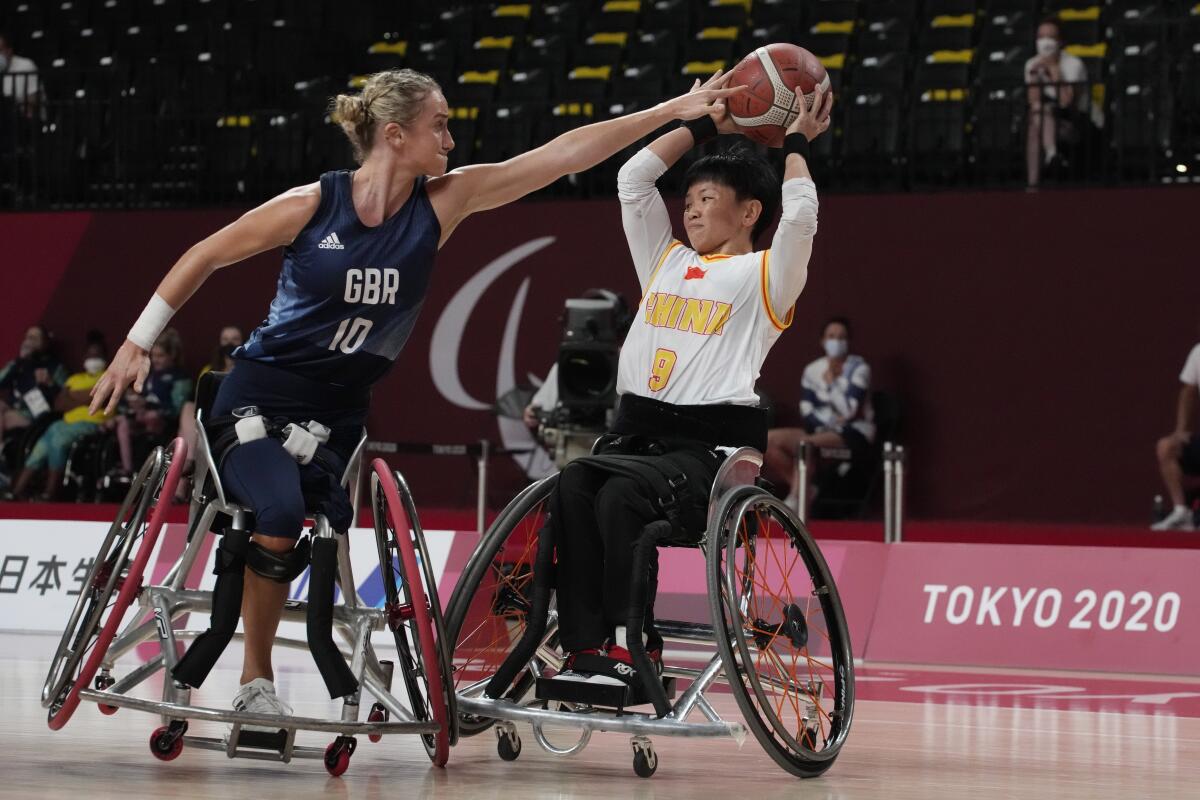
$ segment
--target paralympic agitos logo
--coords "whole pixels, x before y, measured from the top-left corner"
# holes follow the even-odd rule
[[[433,331],[430,348],[430,371],[437,390],[449,402],[461,408],[472,410],[491,410],[494,401],[474,398],[465,388],[459,375],[459,357],[466,326],[476,307],[493,283],[511,268],[555,242],[555,236],[543,236],[517,246],[495,258],[470,278],[457,292],[441,312]],[[520,323],[532,279],[527,275],[519,285],[511,305],[500,342],[494,397],[499,397],[517,385],[515,358]],[[501,443],[505,448],[528,448],[537,446],[525,425],[519,420],[497,417]],[[532,473],[536,470],[545,471],[545,464],[531,463],[529,456],[519,456],[514,458],[518,466]],[[538,382],[542,376],[529,375],[525,382]]]

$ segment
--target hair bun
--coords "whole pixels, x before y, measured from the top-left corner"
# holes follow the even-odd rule
[[[334,117],[337,122],[357,128],[367,120],[367,112],[365,103],[360,95],[348,95],[342,94],[335,97]]]

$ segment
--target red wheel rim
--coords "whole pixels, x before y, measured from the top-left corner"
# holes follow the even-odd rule
[[[430,712],[440,728],[434,737],[435,745],[432,761],[437,766],[444,766],[448,759],[449,747],[449,722],[440,663],[433,634],[433,624],[423,583],[423,576],[418,566],[411,536],[400,535],[400,530],[407,530],[407,525],[401,526],[406,518],[390,468],[382,459],[374,459],[372,466],[386,498],[390,523],[396,532],[397,549],[404,568],[406,584],[416,621],[430,703]]]
[[[85,687],[90,686],[124,617],[126,611],[140,590],[143,573],[154,548],[163,524],[185,463],[187,446],[183,438],[175,438],[172,447],[172,460],[131,567],[122,585],[113,607],[91,650],[90,654],[73,683],[60,709],[48,719],[48,726],[53,730],[61,729],[70,719],[79,703],[79,693]]]

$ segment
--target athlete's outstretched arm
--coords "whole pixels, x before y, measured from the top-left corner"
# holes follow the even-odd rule
[[[180,308],[213,272],[270,249],[290,244],[315,213],[320,201],[320,183],[314,183],[290,190],[268,201],[188,249],[160,282],[142,319],[168,317]],[[108,413],[114,412],[126,388],[132,385],[139,393],[149,370],[148,351],[153,342],[135,333],[143,323],[140,319],[131,334],[140,341],[125,340],[100,380],[92,390],[91,414],[105,406]]]
[[[637,275],[644,291],[660,257],[674,239],[669,212],[654,182],[696,144],[690,130],[681,127],[661,135],[622,166],[617,178],[618,198],[621,204],[623,226]],[[723,102],[713,103],[710,114],[720,133],[736,133],[740,131],[729,115]],[[697,80],[690,92],[702,91],[722,80],[722,74],[719,70],[703,85]]]
[[[816,187],[804,157],[796,152],[785,155],[785,167],[782,191],[782,213],[768,256],[768,292],[774,317],[783,320],[802,292],[807,280],[808,265],[817,228],[818,201]],[[833,95],[816,88],[812,109],[808,110],[799,96],[798,116],[785,132],[802,134],[810,142],[829,128]]]
[[[465,166],[429,182],[429,193],[442,225],[442,244],[457,225],[470,214],[504,205],[548,185],[560,177],[589,169],[628,145],[673,119],[694,119],[709,112],[713,104],[732,94],[744,91],[744,87],[724,88],[728,75],[717,78],[701,90],[693,91],[645,110],[571,130],[536,148],[500,163]]]

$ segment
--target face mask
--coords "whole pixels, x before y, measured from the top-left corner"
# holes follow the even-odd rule
[[[95,375],[101,373],[104,369],[106,365],[105,359],[98,357],[90,357],[83,360],[83,367],[86,372],[91,375]]]
[[[1046,56],[1057,54],[1059,45],[1057,39],[1046,37],[1041,37],[1036,40],[1036,48],[1039,55]]]
[[[823,345],[828,358],[837,359],[845,357],[848,352],[848,341],[844,339],[825,339]]]

